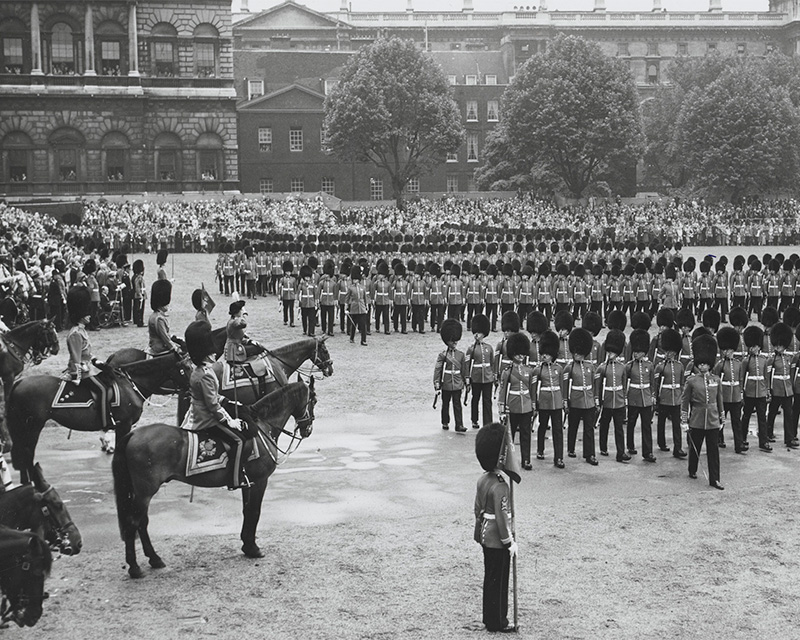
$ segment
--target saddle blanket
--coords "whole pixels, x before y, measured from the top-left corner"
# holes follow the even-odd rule
[[[96,404],[99,400],[99,389],[89,378],[85,378],[78,384],[68,380],[62,380],[51,404],[52,409],[65,409],[88,408]],[[109,390],[109,407],[120,407],[120,391],[117,382],[113,381]]]
[[[189,442],[186,466],[186,476],[188,477],[227,468],[229,460],[229,446],[222,439],[207,431],[188,431]],[[243,459],[248,462],[262,456],[261,447],[254,446],[255,439],[250,439],[245,442],[243,454]],[[259,434],[258,438],[275,461],[277,453],[274,443]]]
[[[262,387],[275,381],[275,377],[271,362],[265,357],[258,357],[243,363],[237,363],[232,365],[225,361],[223,363],[221,386],[221,390],[230,390],[236,388],[249,387],[253,386]]]

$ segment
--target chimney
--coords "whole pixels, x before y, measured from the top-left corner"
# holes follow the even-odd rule
[[[348,0],[341,0],[340,11],[343,12],[348,12]]]
[[[653,6],[652,11],[654,12],[658,12],[662,11],[662,5],[661,0],[653,0]]]
[[[407,6],[406,11],[409,12],[413,12],[413,0],[407,0]]]
[[[249,0],[241,0],[241,4],[240,8],[241,12],[249,12],[249,9],[248,4]]]
[[[710,0],[709,3],[709,11],[714,12],[721,12],[722,10],[722,0]]]
[[[463,0],[463,11],[467,12],[469,11],[473,11],[473,0]]]
[[[606,10],[605,1],[606,0],[595,0],[594,7],[594,11],[604,11]]]

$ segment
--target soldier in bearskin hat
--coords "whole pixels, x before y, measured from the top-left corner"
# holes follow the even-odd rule
[[[672,328],[666,328],[659,334],[659,346],[664,358],[654,367],[654,386],[656,397],[656,410],[658,414],[657,427],[657,441],[660,451],[669,452],[670,448],[666,446],[665,428],[667,419],[671,420],[672,425],[673,445],[672,452],[674,457],[683,458],[687,455],[682,448],[682,433],[680,425],[680,407],[681,397],[687,374],[684,364],[680,361],[679,356],[682,346],[682,338],[680,333]]]
[[[350,281],[345,299],[345,305],[350,322],[349,329],[350,342],[354,343],[356,330],[361,334],[361,346],[367,346],[367,327],[369,320],[368,315],[369,311],[368,306],[369,304],[366,289],[362,281],[362,271],[360,266],[355,265],[351,268]]]
[[[743,453],[747,450],[743,443],[745,439],[742,430],[741,420],[742,408],[741,371],[741,361],[734,356],[740,342],[740,334],[735,328],[726,326],[718,331],[716,336],[721,357],[711,372],[719,377],[722,385],[723,404],[725,415],[729,415],[733,432],[735,453]],[[719,448],[725,448],[724,432],[720,430],[719,439]],[[733,317],[733,309],[730,316]]]
[[[757,416],[759,444],[759,450],[766,452],[771,452],[772,448],[768,440],[766,416],[769,388],[767,380],[767,358],[761,351],[764,338],[764,331],[758,326],[748,326],[742,333],[747,352],[742,362],[741,368],[743,401],[742,432],[745,438],[749,431],[750,416],[755,412]]]
[[[447,300],[446,286],[441,276],[441,267],[436,263],[432,263],[429,268],[431,279],[428,291],[428,300],[430,307],[430,321],[431,331],[435,331],[440,332],[443,323]]]
[[[165,267],[168,256],[168,250],[162,249],[157,252],[156,260],[157,266],[157,280],[169,280]]]
[[[797,448],[800,444],[793,429],[792,408],[793,388],[791,370],[792,358],[786,354],[786,350],[791,344],[793,337],[793,333],[790,327],[783,322],[778,322],[772,327],[771,338],[774,351],[773,355],[767,359],[768,382],[770,389],[770,400],[768,405],[767,422],[768,440],[774,442],[774,425],[778,411],[782,410],[784,430],[784,443],[787,448]]]
[[[643,461],[650,462],[656,461],[652,448],[652,427],[653,407],[655,398],[653,394],[654,374],[653,364],[646,355],[650,345],[649,333],[644,328],[636,328],[630,335],[630,348],[633,359],[626,364],[625,369],[628,382],[627,389],[627,403],[628,407],[627,426],[627,442],[628,454],[637,455],[634,434],[637,419],[641,421]]]
[[[389,266],[385,261],[381,260],[377,266],[377,275],[369,287],[370,297],[373,302],[375,326],[376,331],[380,330],[380,324],[383,323],[384,327],[384,334],[389,335],[390,331],[389,316],[391,300],[391,284],[388,279],[389,273]]]
[[[322,333],[329,336],[334,336],[335,311],[337,299],[337,290],[336,283],[334,279],[335,273],[335,266],[332,259],[327,259],[323,265],[323,272],[321,277],[317,286],[317,299],[320,309],[320,317]]]
[[[435,367],[433,380],[435,390],[442,393],[441,421],[443,430],[449,430],[450,415],[449,410],[452,403],[455,424],[455,430],[460,433],[466,432],[463,422],[461,402],[461,394],[469,375],[466,360],[465,354],[456,347],[462,335],[462,327],[459,321],[454,319],[447,319],[442,324],[440,335],[447,348],[438,355]]]
[[[537,459],[541,460],[545,459],[545,450],[546,432],[552,426],[553,442],[553,463],[558,468],[564,468],[563,453],[563,417],[564,403],[561,385],[563,369],[555,361],[558,355],[559,345],[558,336],[553,332],[545,329],[541,334],[539,342],[539,359],[533,370],[535,406],[539,415],[539,425],[537,431]]]
[[[401,334],[407,334],[408,309],[410,286],[405,277],[406,273],[406,269],[402,262],[398,262],[394,269],[396,277],[391,286],[392,314],[392,322],[394,331],[397,332],[399,327]]]
[[[529,363],[533,365],[540,361],[540,355],[539,342],[542,336],[549,328],[549,323],[545,315],[539,311],[533,311],[527,315],[526,323],[526,327],[531,339],[531,348],[529,356]]]
[[[700,373],[689,378],[684,388],[681,410],[681,421],[688,426],[690,446],[688,468],[690,478],[695,479],[699,461],[699,453],[705,440],[708,466],[708,478],[710,486],[719,489],[724,489],[720,482],[720,471],[718,441],[718,433],[724,426],[724,410],[722,388],[719,377],[711,373],[717,358],[717,344],[713,336],[703,335],[693,341],[692,349],[695,365]]]
[[[144,327],[144,308],[147,295],[146,286],[144,280],[144,274],[145,268],[142,259],[136,259],[133,264],[133,276],[132,283],[134,295],[133,300],[133,320],[137,327]]]
[[[169,307],[171,300],[172,283],[164,278],[153,282],[151,288],[150,303],[152,311],[148,321],[149,351],[151,355],[159,355],[171,351],[177,350],[177,345],[171,340],[169,321]]]
[[[533,369],[525,362],[528,356],[530,348],[530,341],[525,334],[517,332],[512,334],[508,339],[506,345],[507,356],[511,361],[511,365],[505,368],[501,373],[498,393],[499,413],[507,416],[511,429],[513,439],[519,430],[522,464],[523,469],[531,470],[531,433],[535,399]]]
[[[587,330],[592,335],[592,348],[590,353],[586,359],[597,367],[601,359],[600,355],[603,350],[597,338],[603,326],[602,319],[598,313],[593,311],[589,311],[584,316],[581,323],[583,329]]]
[[[204,321],[195,321],[188,326],[185,333],[185,341],[188,354],[195,366],[190,378],[192,429],[196,431],[215,429],[231,448],[230,455],[228,488],[232,489],[251,486],[244,472],[241,457],[246,431],[242,422],[233,418],[220,404],[218,380],[212,368],[214,349],[210,324]]]
[[[290,260],[285,260],[282,265],[283,271],[283,275],[279,282],[280,299],[283,310],[283,317],[284,325],[295,326],[295,311],[294,307],[297,294],[298,283],[293,274],[294,266]]]
[[[600,435],[599,439],[601,455],[608,456],[608,450],[607,446],[610,422],[614,421],[614,433],[616,449],[616,458],[618,462],[626,462],[630,460],[630,455],[625,452],[625,437],[624,426],[626,410],[626,395],[625,390],[628,380],[624,364],[619,357],[624,353],[625,337],[621,331],[611,330],[607,335],[604,345],[606,360],[598,366],[595,376],[595,393],[599,401],[601,410],[599,421]]]
[[[299,301],[303,331],[304,335],[312,337],[315,335],[317,304],[316,286],[313,280],[313,269],[308,265],[303,265],[300,269],[300,281],[298,289]]]
[[[511,365],[511,359],[507,354],[507,340],[514,334],[520,331],[519,317],[514,311],[508,311],[501,317],[501,330],[504,336],[495,348],[495,357],[496,361],[495,368],[496,374],[499,376],[505,368]]]
[[[571,359],[571,355],[568,344],[568,338],[574,326],[574,319],[571,313],[567,309],[562,309],[556,312],[554,319],[554,324],[555,330],[559,337],[560,344],[558,357],[556,361],[560,366],[564,367]]]
[[[572,355],[572,361],[567,364],[562,374],[562,394],[568,421],[568,456],[572,458],[576,457],[575,449],[579,424],[583,423],[582,455],[586,462],[594,466],[598,464],[595,454],[594,430],[598,403],[594,388],[595,366],[586,359],[592,351],[593,341],[592,335],[585,329],[572,329],[569,338],[569,349]]]
[[[466,355],[468,375],[467,384],[472,393],[471,410],[472,428],[479,428],[479,404],[483,402],[483,425],[493,422],[492,411],[492,390],[496,377],[494,369],[494,352],[491,346],[484,342],[490,331],[490,322],[487,316],[477,313],[472,319],[471,329],[475,338],[475,342],[467,348]]]
[[[425,273],[425,266],[420,262],[415,267],[413,278],[410,287],[411,317],[411,329],[421,334],[425,334],[425,326],[426,306],[428,302],[428,285],[423,277]]]
[[[484,295],[483,299],[486,316],[490,319],[492,332],[496,331],[496,327],[498,306],[500,299],[500,283],[496,280],[497,272],[497,267],[493,264],[489,264],[486,270],[486,281],[484,285]]]
[[[476,457],[485,472],[478,481],[475,502],[474,540],[483,546],[484,566],[482,620],[489,632],[510,630],[508,616],[508,589],[510,569],[510,558],[517,553],[517,545],[514,539],[513,515],[508,485],[501,474],[505,470],[498,465],[504,443],[506,430],[500,423],[492,423],[481,428],[476,437],[475,446]]]

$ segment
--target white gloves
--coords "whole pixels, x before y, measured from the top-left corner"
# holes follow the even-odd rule
[[[512,541],[508,549],[509,553],[512,558],[516,556],[518,551],[518,545],[516,541],[512,540]]]

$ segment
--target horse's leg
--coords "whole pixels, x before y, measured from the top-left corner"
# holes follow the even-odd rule
[[[21,483],[28,483],[31,479],[27,471],[33,467],[36,448],[41,431],[48,417],[48,413],[41,415],[40,407],[33,406],[27,406],[31,411],[30,413],[22,407],[17,408],[14,404],[7,404],[6,419],[9,425],[9,431],[14,433],[11,450],[11,457],[14,468],[20,471]]]
[[[144,554],[148,557],[150,566],[157,569],[162,568],[166,566],[162,559],[155,551],[150,538],[148,529],[149,521],[148,506],[149,508],[149,499],[147,504],[144,508],[145,510],[142,516],[139,524],[138,531]]]
[[[5,364],[6,368],[2,375],[2,397],[0,400],[0,454],[11,452],[12,440],[6,422],[6,407],[9,395],[15,378],[22,370],[21,367],[17,372],[9,367],[6,361]]]
[[[261,513],[262,502],[267,486],[269,474],[267,473],[259,477],[250,488],[242,489],[243,507],[243,524],[241,532],[242,550],[245,555],[252,558],[259,558],[264,557],[264,553],[256,543],[256,531]]]

